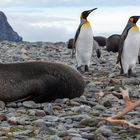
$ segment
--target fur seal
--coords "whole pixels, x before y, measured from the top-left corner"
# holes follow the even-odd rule
[[[103,47],[106,46],[106,37],[100,36],[95,36],[93,37],[96,42],[97,42],[99,46]]]
[[[118,52],[119,48],[119,44],[121,36],[122,35],[116,34],[112,34],[114,35],[109,36],[106,41],[106,49],[108,52],[112,51],[114,53]]]
[[[69,49],[73,49],[73,43],[74,39],[72,38],[68,40],[67,45],[68,50]]]
[[[78,71],[74,69],[69,66],[62,64],[58,63],[44,62],[37,61],[39,62],[14,63],[8,64],[0,64],[0,100],[7,102],[19,100],[28,98],[36,102],[43,102],[55,100],[57,98],[72,98],[80,96],[84,91],[84,85],[85,87],[84,81],[82,76]]]

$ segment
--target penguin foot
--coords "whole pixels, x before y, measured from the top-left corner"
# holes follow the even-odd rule
[[[98,48],[96,51],[96,53],[98,58],[102,57],[101,56],[101,52]]]
[[[89,71],[89,66],[87,65],[83,65],[85,66],[82,65],[80,66],[78,66],[77,69],[80,73],[84,74],[87,73],[92,73],[90,72]]]
[[[82,74],[86,75],[92,75],[92,71],[87,71]]]
[[[123,98],[123,99],[125,103],[125,107],[123,111],[117,114],[110,117],[98,117],[98,119],[107,121],[107,122],[120,124],[127,125],[132,128],[139,129],[140,129],[140,125],[135,125],[131,123],[127,122],[129,121],[124,120],[120,120],[117,118],[120,118],[132,110],[139,106],[140,106],[140,99],[135,102],[130,101],[129,95],[128,93],[128,89],[124,90],[121,88],[120,88]]]
[[[122,75],[124,73],[122,68],[120,71],[120,75]]]
[[[83,68],[82,64],[81,66],[78,66],[77,69],[80,73],[83,73],[82,66]]]
[[[138,56],[138,61],[140,65],[140,56]]]
[[[130,68],[128,71],[128,75],[129,79],[131,77],[137,77],[137,75],[135,73],[134,74]]]
[[[119,75],[126,77],[127,78],[136,77],[138,76],[134,73],[129,74],[127,73],[122,73]]]
[[[89,66],[87,65],[85,65],[85,72],[89,72]]]
[[[120,75],[125,77],[130,78],[128,74],[126,73],[120,73]]]
[[[131,77],[137,77],[136,73],[131,73],[131,75],[129,75],[129,79]]]

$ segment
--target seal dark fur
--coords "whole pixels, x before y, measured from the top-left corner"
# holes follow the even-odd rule
[[[98,45],[103,47],[106,46],[106,37],[100,36],[95,36],[93,37],[94,39],[98,44]]]
[[[119,48],[119,46],[121,35],[117,34],[112,34],[114,35],[109,36],[106,41],[106,48],[108,52],[112,51],[114,53],[118,52]]]
[[[20,63],[4,64],[0,64],[0,100],[7,101],[15,101],[20,99],[29,98],[34,101],[37,102],[42,102],[51,101],[57,98],[73,98],[81,95],[84,91],[84,81],[80,73],[74,69],[70,67],[63,64],[58,63],[40,62],[30,62],[26,63]]]

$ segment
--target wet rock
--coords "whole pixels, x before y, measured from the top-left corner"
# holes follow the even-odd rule
[[[118,98],[111,94],[107,94],[109,95],[106,95],[102,98],[99,100],[99,104],[104,106],[105,107],[111,107],[116,103],[118,102]]]
[[[81,137],[72,137],[71,140],[89,140]]]
[[[17,107],[20,107],[24,105],[20,102],[18,102],[17,105]]]
[[[98,104],[95,106],[94,105],[94,109],[102,111],[106,110],[107,109],[103,106]]]
[[[43,117],[47,114],[42,110],[36,110],[35,115],[38,116]]]
[[[138,78],[130,78],[132,79],[127,79],[123,80],[123,84],[132,85],[140,85],[140,79]]]
[[[65,130],[61,131],[63,130],[59,131],[58,130],[57,135],[60,137],[64,137],[68,136],[68,132]]]
[[[71,137],[75,137],[82,138],[82,136],[80,134],[76,133],[69,133],[70,138]]]
[[[11,136],[22,138],[29,138],[25,136],[20,136],[23,135],[28,135],[34,131],[32,130],[23,130],[25,131],[21,130],[23,131],[12,132],[14,133],[9,132],[8,135]]]
[[[99,121],[100,120],[98,120],[94,118],[90,119],[92,118],[88,119],[84,119],[80,121],[80,125],[89,126],[93,127],[97,126],[97,125]]]
[[[80,115],[76,115],[69,117],[74,121],[80,121],[84,119],[90,119],[92,117],[90,117],[86,114],[82,114]]]
[[[24,107],[35,109],[36,108],[40,108],[40,105],[35,103],[34,101],[24,101],[23,104]]]
[[[62,138],[61,138],[56,135],[52,136],[51,136],[47,139],[50,140],[62,140]]]
[[[54,111],[52,105],[53,104],[48,103],[44,103],[43,105],[43,109],[47,115],[54,115]]]
[[[12,118],[8,118],[8,122],[11,124],[16,125],[26,125],[30,123],[27,121],[26,122],[27,118],[23,117],[25,118],[21,117],[23,118],[19,117],[10,117]]]
[[[49,122],[56,122],[60,119],[56,116],[46,115],[48,116],[43,117],[43,119]]]
[[[5,103],[2,101],[0,101],[0,111],[4,110],[5,108]]]
[[[23,54],[27,54],[27,50],[24,48],[22,48],[21,51]]]
[[[0,112],[0,121],[6,121],[7,120],[7,116],[5,114],[1,114]]]
[[[5,106],[15,108],[17,107],[17,104],[13,102],[9,103]]]
[[[81,132],[82,137],[88,140],[91,140],[96,139],[94,134],[92,133],[83,132],[82,134]]]
[[[1,136],[1,139],[3,140],[7,140],[10,139],[6,136]]]
[[[95,131],[102,134],[107,137],[109,137],[113,135],[113,133],[111,129],[110,129],[106,126],[101,126]]]
[[[46,126],[45,120],[41,119],[38,119],[33,122],[34,123],[36,127],[41,127]]]
[[[82,105],[78,107],[73,107],[71,110],[75,112],[79,112],[80,113],[85,112],[89,112],[91,109],[91,107],[86,105]]]

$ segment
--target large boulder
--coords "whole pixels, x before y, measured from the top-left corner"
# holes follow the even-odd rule
[[[0,41],[4,41],[4,40],[17,42],[21,42],[22,41],[22,37],[17,34],[17,32],[15,32],[8,22],[7,19],[7,18],[4,13],[0,11]]]

